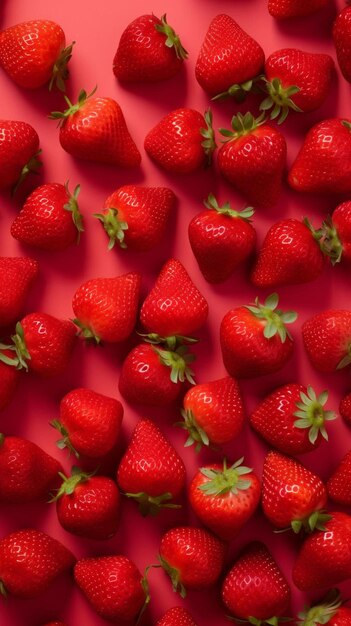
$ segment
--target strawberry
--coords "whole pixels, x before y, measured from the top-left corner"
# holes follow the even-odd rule
[[[348,425],[351,425],[351,393],[350,393],[345,396],[342,399],[339,406],[339,412],[341,416]]]
[[[197,626],[191,616],[183,607],[177,606],[169,609],[157,623],[156,626]]]
[[[304,142],[289,172],[288,181],[291,187],[298,191],[312,193],[351,193],[351,119],[331,118],[315,124],[306,135]]]
[[[185,598],[187,590],[204,590],[216,583],[223,568],[225,553],[225,544],[210,533],[200,528],[188,527],[175,527],[168,531],[162,536],[159,551],[159,558],[161,565],[172,581],[173,590],[179,592],[181,597]]]
[[[12,350],[6,349],[1,349],[1,343],[0,346],[0,411],[6,407],[11,401],[15,393],[19,379],[19,370],[13,367],[13,354]]]
[[[345,79],[349,82],[351,82],[351,7],[347,5],[339,14],[336,18],[333,27],[333,38],[337,56],[337,59],[342,73]]]
[[[222,175],[255,207],[267,208],[276,204],[280,195],[286,160],[287,148],[285,139],[281,132],[265,122],[264,113],[256,119],[249,113],[243,114],[239,113],[231,119],[232,130],[220,129],[220,133],[227,138],[218,152],[218,168]]]
[[[347,366],[351,363],[351,311],[345,310],[331,310],[322,311],[303,323],[302,328],[302,335],[305,348],[308,356],[312,364],[318,371],[325,372],[332,372],[343,368]]]
[[[55,111],[48,117],[59,121],[60,130],[59,137],[62,148],[76,158],[103,164],[121,167],[136,167],[140,165],[141,155],[128,130],[122,110],[118,103],[110,98],[92,97],[96,90],[89,94],[82,90],[78,97],[78,101],[75,105],[65,96],[68,107],[64,112]]]
[[[189,224],[189,238],[191,247],[203,275],[208,282],[216,284],[227,280],[233,273],[254,251],[256,240],[256,233],[250,221],[254,211],[250,206],[241,211],[234,210],[228,201],[221,207],[212,193],[204,203],[207,209],[197,214]]]
[[[188,438],[184,446],[194,445],[197,452],[203,446],[227,444],[239,435],[244,423],[245,413],[239,386],[236,380],[228,376],[221,379],[196,385],[189,389],[184,397],[182,415],[184,421],[178,424],[188,432]]]
[[[246,33],[233,18],[225,14],[220,14],[212,19],[200,50],[195,69],[195,76],[201,87],[211,96],[221,96],[232,95],[240,100],[250,88],[252,80],[260,73],[263,67],[265,56],[262,48],[251,36]]]
[[[261,104],[260,109],[264,111],[272,110],[270,114],[271,119],[279,118],[278,123],[284,122],[291,109],[300,112],[309,112],[318,109],[326,99],[330,91],[333,72],[335,67],[333,59],[328,54],[312,53],[293,48],[285,48],[272,53],[267,59],[265,65],[265,86],[268,96]]]
[[[140,573],[134,563],[126,557],[114,555],[81,559],[75,564],[74,575],[76,582],[97,614],[106,620],[121,623],[134,621],[148,600],[145,583]]]
[[[279,618],[289,610],[290,600],[290,590],[286,580],[272,556],[264,544],[257,542],[253,542],[244,549],[225,578],[222,588],[222,599],[227,609],[237,618],[257,624],[264,622],[270,624],[272,619],[274,624],[279,624]]]
[[[84,229],[82,216],[79,210],[77,199],[80,191],[79,184],[75,189],[72,196],[68,188],[68,183],[64,185],[56,183],[39,186],[29,196],[11,226],[11,235],[22,243],[41,249],[51,251],[63,250],[79,240],[80,234]]]
[[[304,454],[317,448],[324,439],[328,441],[328,434],[325,427],[327,422],[336,419],[336,413],[324,408],[328,398],[328,391],[323,391],[318,397],[311,386],[306,387],[296,383],[289,383],[276,389],[263,400],[253,412],[250,418],[251,425],[255,430],[267,443],[288,455]]]
[[[182,45],[179,37],[167,22],[166,13],[159,18],[152,14],[147,14],[139,17],[132,21],[122,33],[113,62],[113,72],[119,80],[127,82],[155,82],[173,77],[179,72],[188,54]]]
[[[350,626],[351,622],[351,609],[346,607],[342,606],[343,602],[340,593],[337,589],[332,589],[320,603],[311,607],[305,607],[304,611],[298,614],[300,626],[320,626],[323,624],[327,624],[330,626]]]
[[[194,172],[203,168],[211,163],[212,154],[216,148],[215,136],[212,124],[212,114],[209,110],[203,115],[194,109],[184,108],[179,108],[166,115],[147,135],[144,142],[145,150],[154,161],[162,168],[173,173],[185,174]]]
[[[75,316],[74,323],[78,326],[80,335],[86,339],[93,340],[97,343],[103,341],[113,343],[123,341],[129,337],[133,330],[136,322],[141,280],[141,276],[136,273],[129,273],[121,276],[110,278],[96,278],[88,280],[77,289],[73,297],[72,306]]]
[[[239,531],[253,515],[260,501],[260,482],[255,473],[249,468],[242,465],[243,457],[228,468],[226,458],[222,465],[218,463],[210,464],[199,469],[195,475],[189,487],[189,501],[192,508],[202,523],[222,539],[229,541],[235,538]]]
[[[330,258],[333,265],[339,262],[351,262],[351,201],[345,201],[337,206],[333,212],[331,217],[326,219],[322,225],[320,239],[321,250]]]
[[[330,514],[331,519],[325,523],[325,530],[318,530],[306,538],[299,552],[293,568],[293,582],[301,591],[310,591],[335,585],[351,578],[351,517],[343,513],[335,512]]]
[[[139,503],[139,510],[144,515],[149,513],[153,515],[158,514],[161,508],[180,508],[173,502],[179,498],[184,487],[186,476],[184,463],[172,445],[155,424],[149,420],[144,419],[138,422],[126,451],[121,460],[117,473],[117,479],[119,486],[128,497],[133,499]]]
[[[167,223],[174,209],[176,199],[174,193],[167,187],[145,187],[134,185],[126,185],[118,189],[106,199],[102,213],[94,215],[101,223],[109,238],[108,249],[112,249],[116,243],[122,248],[140,251],[147,251],[156,247],[162,240],[165,234]]]
[[[350,506],[351,504],[351,450],[343,458],[328,480],[327,487],[328,494],[331,499],[339,504]]]
[[[49,455],[34,443],[20,437],[6,436],[0,433],[0,502],[5,503],[20,504],[48,500],[50,491],[58,486],[59,482],[58,472],[62,471],[62,466],[58,461]]]
[[[277,19],[285,19],[295,17],[303,17],[311,14],[325,7],[329,2],[329,0],[308,0],[308,2],[304,2],[301,0],[268,0],[268,10],[271,15]]]
[[[0,120],[0,135],[1,139],[0,150],[0,190],[11,188],[14,193],[30,172],[36,172],[43,165],[37,158],[41,151],[39,148],[39,138],[37,133],[31,125],[21,121]]]
[[[2,286],[0,293],[0,327],[6,326],[17,320],[22,311],[29,291],[38,273],[38,262],[32,258],[26,257],[0,257],[0,271]]]
[[[273,294],[265,300],[264,304],[260,304],[257,297],[254,305],[234,308],[225,315],[221,323],[220,332],[220,339],[223,361],[228,372],[231,376],[241,378],[250,378],[275,372],[282,368],[291,356],[293,349],[293,340],[285,325],[296,321],[297,315],[294,311],[284,312],[277,308],[279,299],[278,294]]]
[[[99,540],[109,539],[116,534],[119,521],[120,503],[120,493],[114,481],[104,476],[97,476],[83,472],[77,467],[73,467],[71,477],[66,477],[61,471],[59,475],[62,480],[61,486],[51,501],[55,501],[58,519],[61,525],[66,531],[84,538]]]
[[[251,281],[256,287],[270,288],[279,286],[299,284],[312,281],[320,275],[324,267],[324,257],[318,242],[318,234],[310,225],[307,219],[303,222],[296,219],[284,219],[271,226],[266,235],[251,275]]]
[[[71,552],[58,541],[45,533],[34,529],[23,529],[9,534],[0,540],[0,593],[4,596],[11,595],[23,598],[30,598],[42,594],[57,576],[71,568],[75,562],[75,558]]]
[[[91,458],[98,458],[106,455],[114,448],[119,438],[123,416],[123,407],[119,401],[101,394],[89,389],[78,388],[71,391],[63,397],[60,403],[60,413],[59,420],[55,420],[50,424],[59,431],[62,437],[56,444],[61,449],[66,448],[78,458],[82,455]]]

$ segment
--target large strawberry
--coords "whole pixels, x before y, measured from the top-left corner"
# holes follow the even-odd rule
[[[19,370],[15,367],[13,367],[13,351],[10,349],[2,349],[0,343],[0,411],[6,407],[11,401],[15,394],[20,374]]]
[[[139,17],[132,21],[122,33],[113,62],[113,70],[118,79],[127,82],[154,82],[170,78],[179,72],[188,55],[181,43],[179,37],[168,23],[165,14],[159,19],[153,14],[147,14]]]
[[[320,312],[303,323],[302,330],[302,335],[305,348],[308,356],[312,364],[318,371],[327,372],[331,372],[348,366],[351,362],[351,311],[347,310],[335,310],[331,309]]]
[[[11,595],[24,598],[30,598],[42,594],[58,575],[72,568],[76,558],[67,548],[58,541],[45,533],[34,529],[25,529],[11,533],[0,540],[0,595]]]
[[[156,626],[196,626],[196,625],[190,614],[183,607],[177,606],[169,609],[157,622]]]
[[[351,504],[351,450],[342,459],[328,480],[327,487],[328,494],[331,499],[339,504],[350,506]]]
[[[0,273],[1,279],[0,302],[0,327],[6,326],[16,321],[22,312],[28,293],[38,273],[38,262],[32,258],[26,257],[0,257]]]
[[[174,209],[175,201],[175,196],[171,189],[164,187],[146,187],[134,185],[125,185],[114,192],[106,199],[102,213],[94,215],[101,223],[109,238],[108,249],[112,249],[116,243],[122,248],[140,251],[146,251],[155,248],[161,241],[164,236],[168,221]]]
[[[184,174],[194,172],[203,168],[211,162],[212,154],[216,148],[214,131],[212,127],[212,115],[209,110],[203,115],[194,109],[186,108],[181,108],[170,112],[147,134],[144,144],[145,150],[154,161],[165,170],[176,173]]]
[[[202,523],[222,539],[229,541],[236,537],[240,530],[253,515],[260,501],[260,482],[253,470],[242,465],[243,457],[229,467],[226,460],[222,464],[214,463],[201,467],[195,475],[189,487],[189,501],[194,511]]]
[[[85,388],[78,388],[71,391],[63,397],[60,403],[60,409],[59,420],[55,420],[50,424],[57,429],[63,437],[57,441],[57,446],[61,449],[66,448],[78,458],[82,455],[91,458],[98,458],[106,455],[114,448],[119,438],[123,416],[123,408],[120,402],[115,399]]]
[[[256,239],[256,232],[250,222],[254,212],[252,208],[248,207],[241,211],[234,210],[228,201],[221,207],[212,193],[204,203],[207,209],[196,215],[189,224],[189,238],[192,249],[202,273],[207,281],[211,283],[221,283],[231,276],[235,269],[245,261],[252,253],[255,247]]]
[[[350,626],[351,620],[351,609],[347,607],[343,606],[343,602],[340,593],[337,589],[332,589],[321,602],[310,607],[305,607],[304,611],[298,614],[300,626],[321,626],[327,624],[330,626]]]
[[[270,14],[277,19],[284,19],[296,17],[301,17],[309,15],[325,7],[329,2],[329,0],[308,0],[308,2],[301,0],[268,0],[268,9]]]
[[[141,276],[136,273],[130,273],[111,278],[94,278],[83,283],[76,291],[73,297],[72,306],[75,316],[74,323],[78,326],[80,335],[85,338],[97,342],[104,341],[113,343],[123,341],[129,337],[133,330],[136,322],[141,280]]]
[[[320,243],[322,251],[330,258],[333,265],[339,262],[351,262],[351,201],[345,201],[337,206],[330,217],[325,220],[320,231]]]
[[[243,114],[239,113],[231,119],[232,130],[220,129],[221,134],[226,138],[218,153],[218,166],[221,173],[254,207],[258,206],[264,208],[270,207],[276,204],[280,195],[284,170],[286,163],[287,148],[285,139],[281,132],[269,124],[265,123],[264,114],[255,119],[251,113]]]
[[[74,104],[65,96],[68,107],[64,112],[54,111],[49,118],[58,120],[60,128],[59,138],[62,148],[74,157],[93,162],[122,167],[135,167],[140,165],[141,155],[128,130],[124,116],[120,106],[114,99],[103,97],[93,97],[95,90],[89,96],[83,89],[79,94],[77,103]]]
[[[262,305],[256,297],[254,305],[237,307],[228,312],[222,320],[220,330],[220,339],[223,361],[228,372],[231,376],[241,378],[251,378],[262,375],[273,373],[281,369],[291,356],[293,351],[293,340],[285,325],[296,321],[297,315],[294,311],[284,312],[277,308],[279,299],[277,294],[271,294]]]
[[[347,6],[340,12],[335,21],[333,27],[333,39],[336,50],[337,58],[342,74],[347,81],[351,83],[351,7]]]
[[[250,418],[251,425],[263,438],[269,444],[286,454],[293,455],[307,453],[317,448],[324,439],[328,441],[328,434],[326,430],[326,422],[336,419],[336,414],[332,411],[324,409],[328,398],[328,391],[323,391],[318,397],[311,386],[306,387],[296,383],[288,383],[275,390],[264,399],[253,412]]]
[[[313,193],[351,193],[351,119],[331,118],[315,124],[306,135],[304,142],[289,172],[288,181],[291,187],[297,191]]]
[[[156,515],[162,507],[175,508],[174,501],[178,500],[184,487],[186,475],[184,463],[172,445],[155,424],[149,420],[140,420],[136,427],[127,449],[119,465],[117,475],[118,484],[125,494],[139,503],[139,509],[143,515],[149,514]]]
[[[219,96],[232,95],[240,100],[250,88],[250,83],[262,70],[265,56],[262,48],[252,37],[245,32],[233,18],[225,14],[220,14],[212,19],[201,48],[196,64],[195,71],[196,79],[204,90],[211,96]]]
[[[37,158],[40,152],[39,147],[39,137],[37,133],[31,125],[25,122],[8,120],[0,120],[0,134],[1,138],[0,149],[0,190],[11,188],[14,193],[20,184],[25,180],[29,173],[38,171],[42,164]]]

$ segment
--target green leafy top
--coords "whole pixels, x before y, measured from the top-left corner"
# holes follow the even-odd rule
[[[204,204],[208,209],[212,209],[218,212],[219,214],[234,218],[240,218],[248,222],[249,222],[254,213],[254,209],[251,207],[247,207],[241,211],[237,211],[232,208],[228,200],[223,206],[219,206],[218,202],[212,192],[204,202]]]
[[[207,166],[211,165],[212,159],[212,155],[217,146],[215,139],[215,133],[213,127],[213,116],[211,110],[207,110],[204,114],[204,118],[206,123],[206,128],[201,128],[200,133],[204,139],[204,140],[201,144],[207,157]]]
[[[262,102],[259,109],[265,112],[271,109],[270,118],[273,120],[278,118],[278,124],[282,124],[286,119],[290,110],[291,109],[297,112],[303,112],[290,97],[301,91],[299,87],[294,85],[284,88],[279,78],[274,78],[271,82],[266,79],[263,79],[265,83],[268,95]]]
[[[251,485],[251,480],[242,477],[252,472],[252,468],[247,467],[242,465],[245,457],[242,457],[231,466],[227,468],[227,462],[224,458],[223,465],[223,470],[220,470],[208,468],[201,468],[200,471],[209,480],[198,487],[199,490],[210,496],[222,496],[231,493],[236,495],[240,491],[246,491]]]
[[[62,50],[53,67],[51,79],[49,85],[49,91],[51,91],[54,85],[61,91],[64,92],[66,91],[65,82],[67,80],[69,73],[67,66],[72,56],[72,51],[76,41],[73,41],[70,45],[66,47]]]
[[[49,119],[54,119],[58,120],[58,126],[62,125],[66,119],[78,112],[84,105],[88,99],[94,95],[97,89],[97,85],[89,95],[84,89],[80,91],[78,96],[78,100],[76,104],[73,104],[65,94],[64,98],[68,106],[68,108],[62,112],[63,111],[55,111],[48,115]]]
[[[279,300],[279,296],[276,292],[267,297],[263,305],[259,302],[258,297],[255,300],[255,305],[245,306],[256,318],[266,321],[263,333],[265,338],[269,339],[278,334],[283,344],[288,336],[292,340],[292,338],[285,325],[295,322],[297,318],[297,313],[294,311],[290,311],[284,312],[277,308]]]
[[[127,231],[129,227],[127,222],[118,218],[118,209],[111,207],[103,211],[104,213],[97,214],[93,214],[93,217],[97,218],[102,224],[104,229],[109,237],[108,250],[111,250],[115,245],[118,241],[120,248],[125,249],[127,248],[127,244],[125,242],[125,231]]]
[[[187,346],[182,345],[173,351],[158,348],[154,345],[152,345],[152,349],[157,353],[162,364],[170,368],[171,371],[170,376],[171,381],[176,384],[179,382],[183,382],[186,380],[192,384],[196,384],[193,377],[194,373],[189,366],[189,363],[193,362],[195,356],[187,351]]]
[[[93,477],[96,472],[89,473],[83,472],[78,466],[72,466],[71,476],[68,477],[64,474],[60,472],[58,473],[62,480],[63,481],[60,488],[57,490],[57,494],[50,499],[50,503],[58,500],[65,495],[72,495],[79,484],[86,482]]]
[[[309,385],[307,388],[307,394],[303,392],[300,393],[300,401],[296,403],[297,410],[293,415],[299,418],[294,422],[294,426],[299,429],[309,429],[309,440],[314,445],[320,433],[325,440],[328,440],[328,435],[325,426],[325,422],[335,420],[337,416],[333,411],[325,410],[324,407],[328,399],[328,391],[324,390],[317,398],[317,396],[313,388]]]
[[[245,82],[231,85],[227,90],[218,94],[211,99],[214,101],[221,101],[226,99],[232,96],[237,103],[241,103],[245,101],[248,94],[253,93],[257,94],[262,93],[262,89],[260,87],[260,82],[264,79],[264,75],[259,75]]]
[[[249,111],[244,115],[239,113],[232,118],[231,122],[232,130],[220,128],[219,132],[224,136],[228,138],[223,142],[231,141],[235,140],[254,131],[257,128],[262,125],[266,122],[265,113],[262,113],[259,117],[255,119],[251,113]]]
[[[209,437],[203,428],[199,426],[193,413],[190,409],[185,410],[181,409],[181,414],[184,420],[185,421],[180,422],[176,422],[175,426],[179,426],[188,432],[188,437],[184,445],[186,448],[194,444],[195,444],[195,451],[198,452],[200,451],[203,445],[208,446],[210,445]]]
[[[20,174],[19,178],[13,187],[11,191],[11,195],[14,196],[19,188],[30,173],[39,174],[39,169],[43,166],[42,162],[37,157],[43,152],[40,148],[29,160],[23,167]]]
[[[69,185],[69,181],[66,181],[65,187],[68,197],[68,202],[64,205],[64,209],[72,213],[72,220],[77,230],[77,244],[80,240],[80,236],[81,232],[84,232],[83,217],[79,209],[78,201],[78,197],[81,189],[80,185],[76,186],[72,194],[70,193],[68,185]]]
[[[155,29],[166,36],[165,45],[170,48],[174,48],[175,53],[178,59],[183,60],[187,59],[188,53],[182,45],[179,36],[175,32],[173,28],[167,23],[166,14],[161,17],[159,24],[155,24]]]
[[[7,345],[0,343],[0,350],[8,350],[14,353],[12,357],[7,356],[2,352],[0,352],[0,361],[6,364],[14,367],[19,370],[24,369],[28,371],[28,362],[31,358],[29,353],[25,342],[24,333],[22,325],[18,322],[15,327],[16,333],[10,337],[13,344]]]
[[[341,596],[338,589],[332,589],[320,604],[310,607],[305,607],[304,611],[300,612],[298,615],[300,626],[315,626],[327,624],[335,615],[342,604]]]

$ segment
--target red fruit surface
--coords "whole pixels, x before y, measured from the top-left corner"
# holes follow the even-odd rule
[[[295,17],[301,17],[309,15],[327,6],[330,0],[309,0],[307,3],[302,0],[268,0],[268,9],[270,14],[277,19],[285,19]]]
[[[349,506],[351,505],[351,451],[344,456],[328,480],[327,485],[328,496],[335,502],[342,505]]]
[[[342,399],[340,403],[339,410],[341,416],[348,425],[350,425],[351,423],[351,393],[350,393],[345,396]]]
[[[1,139],[0,146],[0,190],[10,188],[21,182],[30,171],[35,171],[37,167],[35,158],[39,149],[39,137],[37,133],[31,125],[25,122],[20,121],[0,120],[0,135]],[[28,171],[23,169],[28,165]]]
[[[347,358],[351,349],[351,311],[345,310],[336,310],[330,309],[317,314],[305,321],[302,327],[302,335],[305,348],[308,356],[314,368],[322,372],[332,372],[341,367],[347,366],[350,361]]]
[[[339,66],[344,78],[349,82],[351,82],[351,7],[347,6],[337,16],[333,26],[333,38]]]
[[[196,625],[190,614],[181,606],[177,606],[169,609],[157,623],[156,626],[196,626]]]
[[[24,339],[30,358],[28,365],[29,370],[44,377],[55,376],[61,374],[66,370],[69,363],[74,346],[76,334],[75,326],[69,321],[58,319],[50,315],[43,313],[31,313],[23,318],[21,321]]]
[[[1,279],[0,302],[0,328],[16,321],[22,312],[27,296],[38,273],[38,262],[32,258],[26,257],[0,257],[0,273]]]
[[[351,262],[351,201],[346,201],[337,206],[333,212],[331,218],[331,226],[332,230],[331,235],[332,239],[331,246],[335,246],[334,258],[336,257],[337,261],[347,262]]]

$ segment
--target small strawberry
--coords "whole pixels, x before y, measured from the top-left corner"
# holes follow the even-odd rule
[[[331,310],[322,311],[303,323],[302,328],[302,335],[305,348],[308,356],[312,364],[318,371],[325,372],[333,372],[348,366],[351,362],[351,311],[345,310]]]
[[[113,62],[113,72],[119,80],[127,82],[155,82],[173,77],[179,72],[188,54],[182,45],[179,37],[167,22],[166,13],[159,18],[152,14],[139,17],[132,21],[122,33]]]
[[[212,124],[212,114],[209,110],[203,115],[194,109],[180,108],[169,113],[147,134],[144,144],[145,150],[154,161],[165,170],[175,173],[186,174],[202,169],[211,163],[212,154],[216,148],[215,136]]]
[[[73,567],[75,558],[71,552],[58,541],[45,533],[34,529],[25,529],[11,533],[0,540],[0,593],[4,596],[11,595],[23,598],[30,598],[42,594],[57,576]]]
[[[80,234],[84,229],[82,216],[79,210],[77,199],[80,191],[79,184],[75,189],[72,196],[68,188],[68,183],[64,185],[55,183],[38,186],[29,196],[11,226],[11,235],[22,243],[41,249],[51,251],[63,250],[79,240]]]
[[[320,122],[314,125],[307,134],[303,144],[291,168],[288,178],[289,185],[297,191],[312,193],[331,193],[335,194],[351,192],[351,119],[331,118]]]
[[[331,499],[339,504],[350,506],[351,504],[351,450],[343,458],[328,480],[327,487],[328,494]]]
[[[106,620],[121,623],[134,621],[141,612],[144,605],[148,602],[146,585],[140,573],[134,563],[124,556],[112,556],[80,559],[74,567],[74,576],[76,582],[97,614]]]
[[[195,69],[195,76],[202,88],[211,96],[222,96],[231,95],[240,100],[244,98],[245,92],[249,91],[252,81],[262,70],[265,56],[262,48],[251,36],[246,33],[233,18],[225,14],[218,14],[211,22],[200,50]]]
[[[141,276],[136,273],[129,273],[121,276],[110,278],[94,278],[83,283],[76,291],[73,297],[72,306],[75,316],[74,323],[78,326],[80,335],[86,339],[93,340],[97,343],[103,341],[113,343],[123,341],[129,337],[133,330],[136,322],[140,290]]]
[[[331,216],[323,222],[320,234],[320,243],[323,253],[329,257],[333,265],[339,262],[351,262],[351,201],[345,201],[336,207]]]
[[[101,394],[89,389],[78,388],[71,391],[63,397],[60,403],[60,411],[59,420],[55,420],[50,424],[59,431],[62,437],[56,444],[61,449],[66,448],[78,458],[82,455],[91,458],[98,458],[106,455],[113,449],[119,439],[123,415],[123,407],[119,401]]]
[[[241,378],[250,378],[275,372],[282,368],[292,355],[293,349],[293,340],[285,325],[296,321],[297,315],[294,311],[284,312],[277,308],[279,300],[278,294],[273,294],[265,300],[264,304],[260,304],[257,297],[253,306],[241,306],[231,310],[223,318],[220,329],[220,339],[223,361],[228,372],[231,376]]]
[[[260,501],[260,482],[255,473],[249,468],[242,465],[243,457],[229,468],[225,459],[222,465],[218,463],[207,465],[199,469],[192,481],[189,488],[189,501],[192,508],[202,523],[222,539],[229,541],[235,538],[240,530],[253,515]]]
[[[228,279],[233,273],[254,251],[256,240],[256,233],[250,222],[254,211],[250,206],[241,211],[232,210],[230,203],[226,202],[223,206],[219,206],[217,200],[211,193],[204,203],[207,209],[196,215],[189,224],[189,238],[192,250],[199,265],[201,271],[207,281],[211,283],[220,283]]]
[[[271,15],[277,19],[284,19],[296,17],[303,17],[312,14],[325,7],[329,2],[329,0],[308,0],[308,2],[304,2],[301,0],[268,0],[268,10]]]
[[[341,512],[330,513],[331,519],[325,523],[325,530],[317,530],[311,535],[306,538],[297,556],[292,573],[294,583],[301,591],[310,591],[335,585],[351,578],[351,517]]]
[[[328,398],[328,391],[323,391],[318,397],[311,386],[306,387],[296,383],[288,383],[275,390],[264,399],[253,412],[250,418],[251,425],[255,430],[267,443],[288,455],[304,454],[317,448],[324,439],[328,441],[328,434],[325,427],[327,422],[336,419],[336,413],[324,408]]]
[[[162,537],[159,552],[159,558],[161,565],[172,581],[173,590],[179,592],[181,597],[185,598],[187,590],[204,590],[216,583],[223,569],[225,553],[225,544],[210,533],[200,528],[188,527],[175,527],[165,533]]]
[[[313,607],[305,607],[304,611],[298,614],[299,619],[298,626],[321,626],[327,624],[330,626],[350,626],[351,622],[351,609],[343,606],[343,602],[340,593],[337,589],[332,589],[320,603],[312,606]]]
[[[218,165],[220,173],[255,207],[267,208],[276,204],[280,195],[286,160],[287,148],[285,139],[281,132],[269,124],[265,123],[264,113],[256,119],[249,112],[244,115],[238,113],[231,121],[232,130],[220,129],[221,134],[226,138],[218,153]]]
[[[351,425],[351,393],[350,393],[345,396],[342,399],[339,406],[339,412],[341,416],[348,425]]]
[[[225,578],[222,588],[222,599],[227,609],[238,619],[248,621],[252,624],[270,623],[279,624],[279,618],[289,611],[290,599],[290,590],[286,580],[272,556],[264,544],[255,542],[248,545],[242,552]]]
[[[16,321],[22,312],[28,293],[38,273],[38,262],[32,258],[26,257],[0,257],[0,268],[1,282],[2,286],[0,292],[0,327],[4,327]]]
[[[0,120],[0,135],[1,139],[0,148],[0,190],[12,188],[13,194],[24,180],[25,180],[29,173],[38,171],[42,164],[37,158],[41,151],[39,148],[39,138],[37,133],[31,125],[21,121]]]
[[[161,508],[180,508],[174,503],[180,496],[185,484],[186,475],[184,463],[174,448],[153,422],[144,419],[138,422],[126,451],[121,460],[117,473],[117,479],[119,486],[128,497],[133,499],[139,503],[139,510],[144,515],[150,514],[154,515],[158,514]]]
[[[256,287],[271,288],[279,286],[299,284],[315,280],[321,274],[324,267],[324,257],[318,242],[318,234],[305,218],[305,222],[295,219],[285,219],[274,224],[267,232],[251,275],[251,281]]]
[[[78,101],[75,105],[65,96],[68,107],[64,112],[55,111],[48,117],[59,121],[60,131],[59,136],[61,145],[64,150],[76,158],[103,164],[122,167],[136,167],[140,165],[141,155],[128,130],[122,110],[118,103],[110,98],[92,97],[95,91],[88,95],[83,89],[78,95]]]
[[[339,66],[345,80],[351,83],[351,7],[347,6],[337,16],[333,26],[333,38]]]
[[[117,243],[122,248],[140,251],[147,251],[156,247],[164,237],[168,220],[173,212],[176,198],[171,189],[164,187],[145,187],[134,185],[127,185],[121,187],[106,199],[102,213],[94,215],[102,224],[109,238],[108,249],[112,249]]]
[[[191,616],[183,607],[177,606],[169,609],[157,623],[156,626],[197,626]]]
[[[9,349],[2,349],[0,343],[0,411],[4,409],[11,401],[15,394],[20,375],[19,370],[13,367],[13,352]]]

